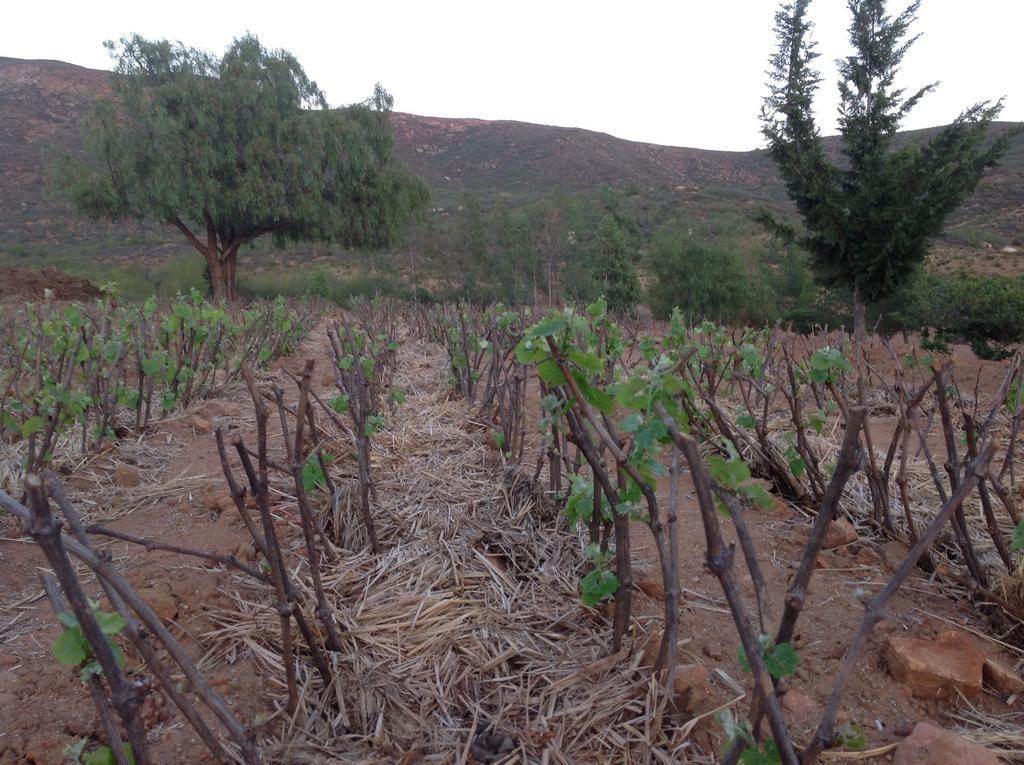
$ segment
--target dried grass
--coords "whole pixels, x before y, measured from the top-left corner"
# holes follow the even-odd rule
[[[1018,712],[1002,714],[995,714],[981,710],[975,707],[968,707],[953,713],[949,716],[955,724],[953,730],[964,738],[988,748],[1001,759],[1010,763],[1024,763],[1024,713]]]
[[[598,613],[581,606],[576,588],[583,560],[581,539],[564,528],[538,494],[512,477],[503,482],[500,458],[486,447],[481,434],[466,431],[468,408],[432,383],[444,377],[443,359],[425,346],[406,344],[397,381],[409,397],[385,436],[376,439],[374,456],[377,496],[375,516],[385,552],[377,557],[366,552],[353,508],[342,508],[344,548],[335,564],[324,562],[324,581],[346,648],[332,657],[336,681],[326,690],[308,664],[301,666],[301,709],[289,720],[280,711],[263,744],[270,762],[309,763],[345,761],[374,762],[461,762],[626,763],[709,761],[690,737],[700,720],[689,721],[670,710],[667,697],[629,649],[609,657],[609,625]],[[219,627],[211,634],[217,659],[235,658],[244,649],[284,697],[277,617],[266,590],[240,586],[235,608],[213,613]],[[308,597],[312,594],[305,569],[297,572]]]

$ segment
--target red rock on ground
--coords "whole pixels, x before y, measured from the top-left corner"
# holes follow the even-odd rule
[[[676,667],[673,679],[674,700],[677,710],[693,713],[707,697],[707,669],[699,664],[689,664]]]
[[[911,735],[898,745],[891,765],[1000,765],[1000,760],[989,750],[977,744],[969,742],[952,732],[935,726],[925,721],[916,725]]]
[[[844,546],[858,540],[858,535],[854,527],[846,520],[841,519],[832,521],[828,525],[823,542],[823,549],[828,550]]]
[[[112,476],[113,484],[119,487],[134,487],[139,485],[141,481],[139,471],[134,467],[126,465],[120,465],[115,470]]]
[[[901,542],[895,540],[891,540],[883,545],[880,551],[883,566],[890,571],[895,571],[905,558],[909,548]]]
[[[646,572],[641,570],[637,572],[636,579],[636,585],[645,595],[654,600],[660,602],[664,600],[666,592],[662,580],[660,572]]]
[[[791,689],[786,691],[782,698],[782,706],[785,712],[793,718],[804,721],[815,719],[820,715],[818,704],[809,696],[797,690]]]
[[[163,622],[168,622],[174,619],[178,614],[178,603],[167,585],[155,585],[155,586],[139,589],[138,594]]]
[[[934,640],[893,636],[888,639],[885,646],[885,654],[890,672],[895,679],[906,686],[914,697],[932,699],[956,699],[958,691],[968,698],[974,698],[980,693],[982,686],[982,669],[987,657],[970,636],[958,631],[947,631]]]
[[[1024,679],[1011,668],[992,658],[986,658],[983,667],[983,682],[999,693],[1004,695],[1019,694],[1024,692]]]
[[[193,414],[189,419],[189,423],[196,432],[200,434],[207,434],[211,432],[212,428],[211,422],[207,419],[197,414]]]

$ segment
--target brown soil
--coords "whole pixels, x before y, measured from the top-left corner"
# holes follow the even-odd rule
[[[5,267],[0,269],[0,301],[32,301],[44,299],[47,288],[52,291],[52,300],[89,300],[99,297],[101,293],[98,287],[87,280],[70,275],[52,267],[40,269]]]
[[[85,689],[71,671],[54,663],[49,648],[59,631],[34,574],[43,559],[12,523],[0,520],[0,763],[61,763],[63,747],[81,737],[99,737],[95,711]],[[214,628],[206,613],[225,600],[231,579],[190,559],[167,553],[146,553],[119,543],[106,546],[128,578],[172,624],[176,635],[197,657],[206,656],[202,667],[244,721],[251,721],[280,702],[281,686],[258,674],[242,649],[230,664],[223,655],[207,656],[209,646],[202,637]],[[984,635],[985,627],[964,601],[955,599],[920,573],[893,602],[889,617],[877,628],[844,699],[841,716],[861,726],[871,747],[900,741],[921,719],[946,720],[950,707],[910,699],[884,668],[881,648],[888,634],[932,635],[955,624]],[[212,434],[195,433],[187,416],[165,423],[151,440],[166,456],[154,482],[144,482],[156,496],[164,486],[181,486],[182,479],[193,479],[186,489],[117,518],[126,509],[113,502],[105,510],[110,526],[141,536],[171,539],[183,545],[232,554],[246,540],[244,529],[204,506],[201,489],[206,482],[223,485]],[[821,711],[834,673],[863,612],[857,600],[858,592],[874,593],[887,578],[879,553],[881,540],[862,536],[856,543],[823,554],[798,630],[801,664],[790,686],[811,698],[808,713],[797,718],[793,732],[804,742]],[[691,485],[681,482],[680,540],[684,602],[679,642],[688,659],[709,669],[709,697],[697,711],[706,712],[737,699],[750,683],[738,665],[736,635],[717,582],[703,564],[703,536]],[[774,512],[750,516],[777,617],[799,553],[807,519],[781,503]],[[640,647],[648,634],[660,629],[659,602],[645,595],[661,586],[653,544],[646,526],[634,524],[638,592],[633,645]],[[209,761],[194,734],[172,709],[152,731],[154,762],[195,763]],[[197,412],[215,424],[249,434],[253,425],[244,395],[236,391],[233,398],[205,402]],[[296,370],[304,358],[326,358],[325,335],[317,331],[284,367]],[[709,716],[694,732],[695,741],[708,752],[721,747],[721,729]],[[113,469],[109,460],[80,479],[80,488],[108,486]],[[1003,714],[1009,711],[1003,700],[986,692],[974,705],[982,711]],[[1014,663],[994,642],[982,640],[987,654]],[[743,580],[744,597],[753,604],[751,583]],[[741,714],[749,702],[741,700],[732,707]],[[667,482],[658,488],[662,500],[667,502]],[[232,416],[234,405],[241,405],[242,417]],[[347,761],[339,751],[330,761]]]

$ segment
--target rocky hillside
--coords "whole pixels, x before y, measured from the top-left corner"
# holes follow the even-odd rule
[[[404,162],[430,183],[438,206],[452,205],[463,190],[522,198],[534,197],[556,188],[575,192],[607,185],[675,199],[684,206],[694,194],[712,194],[725,209],[784,203],[785,196],[770,160],[763,151],[735,152],[700,150],[627,141],[599,132],[510,121],[437,118],[398,113],[393,115],[397,153]],[[178,244],[173,234],[158,228],[98,224],[78,219],[49,190],[46,173],[55,154],[81,147],[80,120],[95,99],[110,95],[106,72],[54,61],[32,61],[0,57],[0,249],[77,252],[98,256],[141,251],[154,254]],[[1002,166],[988,178],[952,226],[978,238],[979,232],[1006,243],[1024,239],[1024,142],[1019,142]]]

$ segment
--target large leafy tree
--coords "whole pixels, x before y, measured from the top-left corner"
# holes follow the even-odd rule
[[[855,338],[864,338],[865,303],[880,299],[900,287],[923,260],[930,240],[940,233],[948,216],[961,204],[1005,150],[1009,134],[990,140],[988,128],[1001,109],[1001,102],[975,104],[926,141],[897,144],[896,135],[905,116],[937,85],[931,83],[910,94],[894,84],[901,62],[916,38],[907,36],[921,2],[917,0],[896,16],[887,13],[885,0],[846,0],[852,19],[848,30],[853,54],[838,62],[842,159],[837,164],[828,158],[811,108],[820,79],[814,64],[817,55],[806,13],[811,0],[793,0],[776,14],[777,51],[770,60],[770,90],[764,102],[762,125],[769,149],[805,225],[797,237],[808,252],[821,283],[848,287],[853,293]]]
[[[100,103],[86,126],[88,160],[63,159],[56,176],[77,209],[96,218],[150,220],[175,225],[205,259],[215,299],[234,300],[239,250],[247,243],[268,233],[278,241],[327,241],[349,246],[386,247],[399,235],[407,218],[428,201],[426,186],[394,164],[388,112],[393,101],[380,86],[368,101],[340,109],[330,109],[323,94],[290,53],[265,49],[254,35],[235,40],[222,57],[165,41],[151,41],[135,36],[107,45],[115,62],[112,84],[116,100]]]

